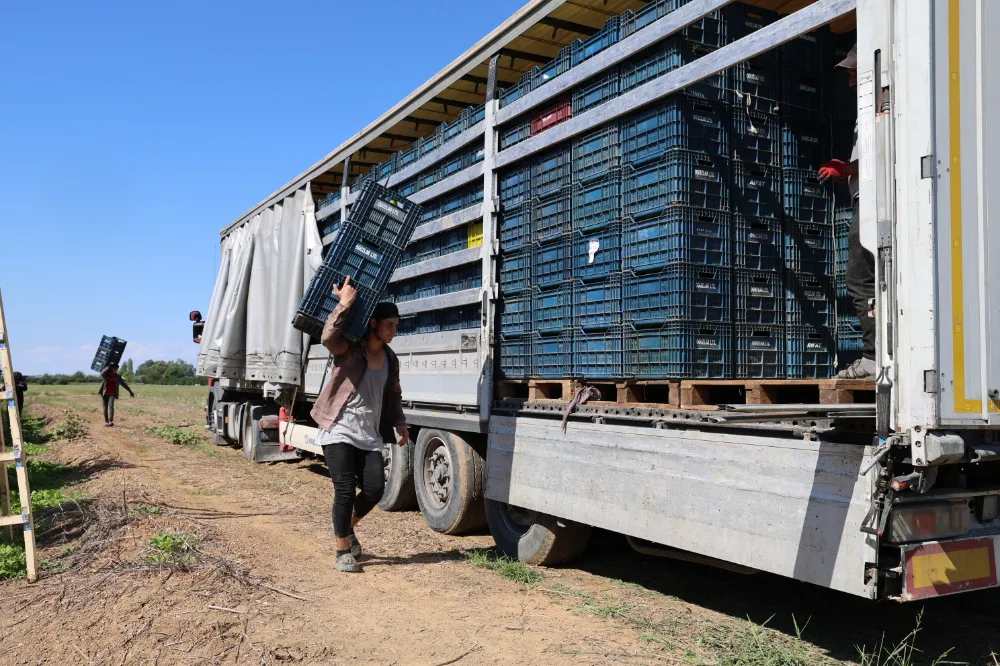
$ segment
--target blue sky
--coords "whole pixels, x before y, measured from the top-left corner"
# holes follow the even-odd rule
[[[219,230],[362,128],[516,11],[524,0],[440,0],[418,4],[393,0],[366,3],[303,1],[64,2],[5,3],[0,10],[0,60],[4,78],[0,102],[0,188],[3,261],[0,277],[15,367],[27,374],[87,370],[102,333],[128,339],[127,355],[135,359],[196,359],[186,314],[193,309],[207,311],[218,263]]]

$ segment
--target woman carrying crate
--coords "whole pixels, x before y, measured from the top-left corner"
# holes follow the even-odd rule
[[[388,345],[396,335],[399,321],[398,309],[394,303],[380,303],[375,307],[365,336],[355,343],[344,338],[343,331],[358,293],[347,277],[340,288],[333,286],[333,293],[340,301],[326,321],[320,340],[334,358],[331,374],[310,414],[320,428],[315,442],[321,446],[334,486],[333,523],[336,540],[336,568],[344,573],[362,571],[357,559],[363,552],[354,530],[357,524],[381,499],[384,489],[382,442],[393,442],[398,433],[400,446],[405,446],[409,438],[402,406],[398,359]]]

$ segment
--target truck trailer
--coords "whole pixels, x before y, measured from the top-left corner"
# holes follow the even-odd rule
[[[452,535],[487,525],[500,551],[533,564],[559,564],[581,553],[593,527],[623,534],[636,550],[788,577],[872,599],[912,600],[998,586],[996,558],[1000,547],[1000,346],[990,327],[999,312],[989,258],[997,240],[988,221],[1000,204],[1000,128],[988,109],[1000,102],[1000,81],[988,63],[999,63],[1000,7],[986,0],[755,0],[741,7],[769,16],[745,33],[636,83],[622,84],[640,55],[733,9],[728,0],[532,0],[494,31],[359,133],[222,230],[220,270],[205,321],[195,314],[199,375],[210,377],[205,423],[216,443],[238,445],[250,461],[276,461],[321,454],[309,413],[333,362],[321,344],[291,327],[295,309],[364,179],[375,178],[431,211],[411,239],[412,256],[392,276],[405,334],[394,340],[412,443],[402,448],[387,444],[385,510],[419,508],[431,528]],[[501,273],[512,260],[504,242],[504,208],[517,194],[519,167],[644,108],[818,32],[857,41],[856,99],[861,243],[876,257],[877,381],[859,386],[820,379],[713,382],[673,376],[654,379],[539,376],[509,378],[519,355],[537,361],[538,348],[506,345],[504,328],[518,313],[501,288]],[[601,394],[571,411],[568,402],[585,385]]]

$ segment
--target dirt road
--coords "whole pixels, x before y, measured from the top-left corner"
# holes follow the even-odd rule
[[[0,664],[276,663],[442,665],[621,664],[774,664],[854,663],[858,644],[874,645],[884,631],[892,644],[913,629],[918,607],[874,604],[764,575],[746,576],[634,555],[616,535],[600,534],[577,568],[513,571],[512,579],[527,571],[542,579],[524,584],[472,564],[468,555],[493,546],[488,534],[452,538],[429,531],[417,513],[375,513],[357,530],[368,554],[363,575],[338,574],[333,568],[333,543],[329,517],[332,488],[321,461],[251,466],[236,449],[211,447],[199,428],[201,389],[140,387],[138,400],[120,402],[118,428],[103,428],[90,387],[33,387],[28,410],[56,427],[71,409],[86,421],[83,437],[48,443],[38,459],[63,463],[71,500],[50,511],[38,531],[47,570],[38,585],[15,581],[0,584]],[[1000,641],[994,616],[998,595],[988,593],[929,605],[918,642],[928,656],[955,646],[960,662],[993,664],[989,649]],[[808,621],[801,640],[794,634]]]

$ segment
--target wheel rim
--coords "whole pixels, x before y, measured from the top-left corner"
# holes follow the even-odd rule
[[[384,482],[388,485],[391,470],[392,456],[394,455],[392,446],[387,443],[383,442],[383,451],[382,449]]]
[[[536,521],[537,513],[534,511],[525,509],[508,504],[498,502],[501,506],[501,510],[498,512],[506,530],[519,537],[524,535]]]
[[[453,462],[448,448],[442,440],[436,438],[429,442],[424,457],[423,469],[424,479],[424,485],[427,492],[427,498],[435,508],[442,509],[446,506],[450,497]]]

